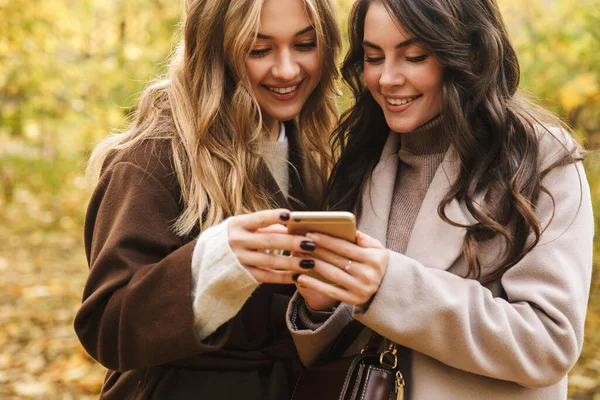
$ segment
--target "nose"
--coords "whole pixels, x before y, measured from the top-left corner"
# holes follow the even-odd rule
[[[395,86],[400,86],[404,84],[406,79],[405,75],[401,67],[396,64],[392,62],[393,60],[388,61],[384,62],[384,63],[379,81],[380,86],[383,88],[391,88]]]
[[[273,66],[271,72],[274,78],[284,81],[288,81],[293,79],[298,76],[299,72],[299,66],[297,62],[289,50],[283,49],[278,56],[276,62]]]

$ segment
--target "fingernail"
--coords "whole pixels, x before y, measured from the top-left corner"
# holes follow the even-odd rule
[[[292,277],[293,281],[296,282],[297,282],[298,278],[299,278],[300,274],[294,274]]]
[[[282,255],[287,257],[290,256],[291,256],[291,251],[287,250],[284,250],[282,253]]]
[[[319,241],[319,237],[318,236],[311,233],[306,233],[308,234],[304,235],[312,241],[316,243],[320,242]]]
[[[280,219],[283,221],[288,221],[290,218],[290,214],[287,212],[282,212],[280,215]]]
[[[302,250],[311,251],[315,250],[316,246],[316,245],[314,242],[310,241],[302,241],[300,245],[300,247]]]
[[[306,269],[310,269],[314,268],[315,264],[314,260],[304,259],[299,262],[300,267]]]

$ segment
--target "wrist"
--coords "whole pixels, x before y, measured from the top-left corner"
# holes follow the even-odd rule
[[[307,301],[305,298],[304,301],[308,311],[313,313],[324,312],[333,312],[341,302],[332,299],[327,301]]]

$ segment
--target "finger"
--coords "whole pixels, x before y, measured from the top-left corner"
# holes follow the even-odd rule
[[[351,260],[340,256],[328,250],[318,247],[309,256],[318,262],[314,265],[319,265],[318,261],[322,261],[336,268],[343,273],[351,276],[357,279],[362,288],[367,288],[363,285],[370,285],[377,273],[377,267],[372,265],[371,263],[362,263],[356,260]]]
[[[302,285],[306,288],[314,290],[326,296],[345,303],[355,305],[361,304],[361,301],[358,297],[342,287],[329,284],[309,276],[305,275],[300,275],[297,279],[297,283]]]
[[[385,248],[381,243],[380,241],[362,232],[357,232],[357,245],[361,247],[368,248],[374,248],[383,249]]]
[[[257,281],[262,283],[285,284],[295,284],[293,277],[299,273],[292,271],[285,271],[265,269],[255,267],[251,266],[246,266],[246,268],[253,276]]]
[[[264,228],[260,228],[256,230],[256,232],[261,233],[274,233],[287,234],[287,228],[283,225],[279,224],[275,224]]]
[[[316,247],[315,243],[302,236],[284,234],[270,233],[265,234],[261,233],[245,233],[247,234],[235,235],[230,235],[230,244],[234,247],[241,247],[247,249],[259,249],[282,250],[287,250],[293,252],[298,252],[303,253],[312,252]]]
[[[313,257],[322,260],[339,268],[344,268],[348,263],[349,259],[338,254],[330,250],[323,248],[317,246],[315,250],[311,253]]]
[[[236,216],[232,222],[246,230],[254,231],[260,228],[264,228],[274,224],[282,223],[289,220],[290,211],[286,209],[274,209],[272,210],[265,210]]]
[[[362,279],[356,277],[350,274],[351,270],[355,269],[358,271],[368,268],[367,266],[360,264],[352,264],[350,270],[341,269],[336,266],[332,265],[316,258],[314,270],[328,280],[339,285],[347,290],[360,296],[366,296],[369,292],[370,284]]]
[[[237,254],[238,259],[241,264],[266,269],[285,270],[297,272],[304,272],[315,267],[315,260],[305,257],[290,257],[274,254],[269,254],[258,251],[250,251],[246,250]]]
[[[329,250],[346,259],[350,259],[354,261],[367,263],[371,256],[368,250],[348,241],[323,234],[319,233],[311,233],[306,234],[306,237],[316,243],[318,248]]]

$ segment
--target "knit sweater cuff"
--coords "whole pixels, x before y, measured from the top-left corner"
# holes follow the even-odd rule
[[[333,314],[335,310],[335,307],[330,310],[326,311],[321,311],[313,310],[303,301],[298,300],[298,312],[296,322],[299,330],[307,329],[312,330],[316,330],[326,322]]]
[[[232,217],[202,232],[199,237],[193,253],[191,266],[193,307],[195,322],[200,339],[205,339],[213,333],[222,325],[231,319],[238,313],[259,283],[240,263],[229,245],[228,238],[228,227]]]

